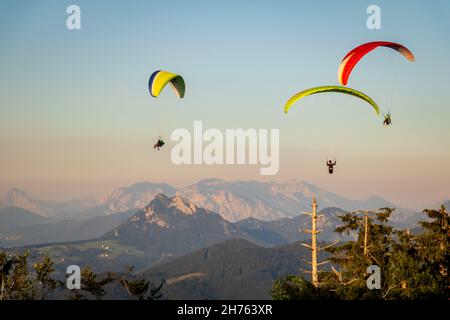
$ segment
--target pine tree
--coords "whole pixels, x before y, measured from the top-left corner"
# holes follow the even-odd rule
[[[110,272],[101,275],[97,274],[88,266],[84,267],[81,271],[81,289],[71,291],[64,297],[65,286],[65,282],[57,280],[52,277],[55,271],[54,262],[46,255],[42,261],[35,262],[31,270],[28,266],[29,251],[19,255],[10,254],[5,251],[0,251],[0,300],[20,300],[47,299],[50,293],[58,293],[58,297],[76,300],[96,299],[101,300],[107,293],[107,286],[114,282],[125,288],[131,298],[146,300],[155,300],[161,298],[161,292],[164,282],[157,286],[152,286],[151,282],[145,279],[141,279],[131,275],[134,268],[130,267],[125,274],[121,275]]]
[[[9,255],[5,252],[0,252],[0,300],[22,300],[33,299],[35,292],[33,285],[28,269],[28,260],[29,252],[26,252],[22,255]]]
[[[400,299],[450,299],[450,217],[444,206],[440,210],[424,210],[427,220],[419,223],[423,230],[421,234],[413,234],[408,230],[398,230],[389,225],[388,220],[394,209],[383,208],[369,217],[368,211],[359,211],[346,214],[340,217],[342,224],[336,228],[336,232],[355,236],[354,240],[346,242],[340,246],[332,247],[327,250],[331,255],[330,259],[333,263],[332,271],[321,273],[321,285],[318,289],[295,276],[287,277],[274,282],[272,293],[274,299],[301,299],[314,297],[342,299],[383,299],[387,300]],[[373,263],[381,268],[382,284],[381,290],[368,290],[366,283],[367,276],[366,269]],[[364,213],[363,217],[358,213]]]
[[[155,287],[151,287],[150,281],[145,279],[137,279],[132,276],[132,273],[135,267],[130,267],[125,274],[121,276],[115,275],[114,278],[118,280],[121,285],[125,288],[129,296],[135,299],[140,300],[155,300],[161,298],[160,292],[163,286],[164,282],[161,282],[160,286]]]
[[[55,271],[54,264],[46,254],[43,261],[35,263],[33,267],[36,273],[36,280],[41,287],[41,298],[42,300],[46,299],[48,291],[55,290],[59,282],[51,278],[51,274]]]
[[[450,216],[445,207],[441,206],[440,210],[431,210],[427,209],[423,211],[428,218],[428,220],[419,223],[424,230],[424,232],[418,237],[419,253],[425,264],[428,268],[428,272],[433,276],[433,284],[436,290],[440,290],[445,298],[450,299]]]

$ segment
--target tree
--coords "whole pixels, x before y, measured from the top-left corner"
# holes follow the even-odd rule
[[[29,277],[28,266],[28,260],[29,252],[26,252],[22,255],[17,255],[15,256],[9,255],[5,252],[0,252],[0,300],[21,300],[32,299],[35,294],[33,283]]]
[[[332,247],[326,250],[331,254],[330,259],[334,265],[332,270],[335,276],[327,275],[327,285],[335,290],[340,297],[344,299],[377,299],[382,298],[382,292],[389,289],[384,286],[381,291],[375,290],[368,290],[366,282],[368,277],[367,268],[372,265],[378,265],[381,269],[381,274],[385,276],[388,271],[386,268],[393,242],[394,229],[386,223],[394,209],[386,208],[382,208],[377,212],[373,212],[374,218],[368,216],[368,211],[358,211],[346,214],[340,217],[342,225],[337,227],[335,231],[340,234],[344,233],[348,235],[352,234],[356,236],[355,241],[349,241],[340,246]],[[334,266],[340,269],[339,272]],[[363,212],[364,216],[359,215]],[[383,285],[387,284],[384,280]]]
[[[103,298],[106,293],[105,286],[114,281],[113,277],[109,273],[105,276],[101,277],[92,271],[91,267],[88,266],[81,269],[81,288],[78,290],[73,290],[73,294],[70,299],[77,300],[87,300],[93,298],[100,300]]]
[[[36,280],[41,286],[41,298],[42,300],[46,299],[48,291],[56,289],[59,282],[51,278],[51,274],[55,271],[54,264],[51,260],[47,254],[43,261],[35,263],[33,267],[36,273]]]
[[[132,278],[131,274],[135,267],[130,267],[124,275],[120,276],[116,275],[114,276],[119,282],[126,290],[129,296],[135,299],[140,300],[155,300],[161,298],[160,292],[163,286],[164,282],[161,282],[159,286],[155,287],[150,287],[150,281],[143,279],[138,279]]]
[[[5,251],[0,251],[0,300],[18,300],[47,299],[50,293],[58,291],[58,297],[63,297],[62,294],[65,290],[65,282],[51,278],[55,271],[54,264],[50,257],[45,256],[42,261],[35,262],[31,270],[28,266],[29,251],[20,255],[16,255],[10,254]],[[88,266],[81,269],[81,290],[73,290],[66,296],[70,299],[78,300],[91,299],[103,299],[107,292],[107,286],[114,282],[124,288],[128,293],[131,298],[140,299],[153,300],[158,299],[162,296],[160,292],[163,286],[164,282],[155,287],[151,285],[150,281],[133,276],[131,274],[134,268],[129,268],[125,274],[121,275],[110,272],[101,275],[97,274]]]
[[[408,230],[398,230],[389,225],[389,218],[394,210],[390,208],[382,208],[369,216],[368,211],[358,211],[346,214],[340,217],[341,225],[336,228],[335,232],[354,236],[354,240],[348,241],[342,245],[328,248],[330,259],[333,265],[329,271],[320,273],[320,287],[315,287],[302,278],[295,276],[291,276],[275,281],[272,290],[272,298],[277,299],[309,299],[314,298],[327,299],[331,297],[335,299],[382,299],[386,300],[403,299],[450,299],[450,215],[442,206],[440,210],[424,210],[426,221],[418,222],[424,231],[419,234],[413,234]],[[382,281],[380,290],[369,290],[366,283],[368,277],[367,268],[372,265],[376,265],[381,269]],[[361,212],[366,214],[360,216]]]
[[[443,292],[448,300],[450,297],[450,215],[443,205],[439,210],[433,210],[427,209],[423,211],[429,220],[418,222],[425,231],[417,238],[419,255],[428,269],[427,271],[430,275],[433,281],[433,287],[438,291]]]

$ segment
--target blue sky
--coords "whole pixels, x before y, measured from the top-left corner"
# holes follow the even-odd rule
[[[234,179],[262,179],[255,167],[174,167],[170,162],[170,148],[156,154],[151,147],[155,135],[169,136],[173,129],[183,127],[191,129],[194,120],[203,120],[205,127],[230,128],[280,128],[281,166],[278,176],[265,178],[280,181],[292,178],[308,180],[332,191],[354,198],[379,195],[411,207],[434,202],[450,197],[449,105],[450,61],[450,3],[445,1],[233,1],[15,1],[1,0],[0,5],[0,100],[0,149],[3,155],[0,161],[0,191],[15,185],[45,198],[54,198],[98,196],[118,186],[143,180],[162,181],[182,185],[210,176]],[[309,87],[337,83],[337,68],[343,56],[352,48],[362,43],[376,40],[394,41],[404,44],[415,54],[417,61],[411,64],[390,49],[380,49],[366,57],[355,69],[349,82],[349,86],[367,93],[385,110],[390,109],[395,125],[385,130],[371,110],[358,100],[334,94],[310,97],[286,116],[282,111],[284,103],[292,94]],[[179,102],[168,89],[157,100],[148,96],[147,83],[149,75],[158,68],[183,74],[187,84],[186,98]],[[66,9],[72,3],[81,7],[82,30],[70,31],[65,28]],[[370,31],[366,26],[366,9],[371,3],[381,7],[382,29]],[[327,156],[339,158],[338,169],[333,177],[328,176],[322,162]]]

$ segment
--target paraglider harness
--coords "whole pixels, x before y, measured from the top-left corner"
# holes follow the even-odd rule
[[[162,139],[163,138],[159,137],[157,142],[158,143],[154,144],[154,148],[158,150],[159,151],[161,147],[162,147],[166,144],[165,143]]]
[[[388,126],[392,124],[392,122],[390,112],[388,112],[385,116],[384,114],[384,119],[383,124],[384,126]]]
[[[335,165],[336,165],[336,160],[334,160],[334,162],[330,160],[327,160],[326,165],[328,166],[328,170],[329,174],[333,174],[333,170]]]

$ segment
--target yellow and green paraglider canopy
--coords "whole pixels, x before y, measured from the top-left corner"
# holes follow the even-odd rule
[[[290,108],[294,103],[303,98],[310,95],[321,93],[333,92],[347,94],[357,97],[365,101],[370,104],[378,115],[381,113],[378,106],[370,97],[359,91],[347,87],[337,86],[322,86],[320,87],[316,87],[305,90],[298,93],[289,99],[284,108],[284,112],[287,113]]]
[[[150,94],[154,97],[158,97],[161,92],[169,82],[178,98],[183,98],[185,94],[185,83],[183,78],[179,75],[165,71],[159,70],[154,72],[151,76],[149,80],[149,88]]]

